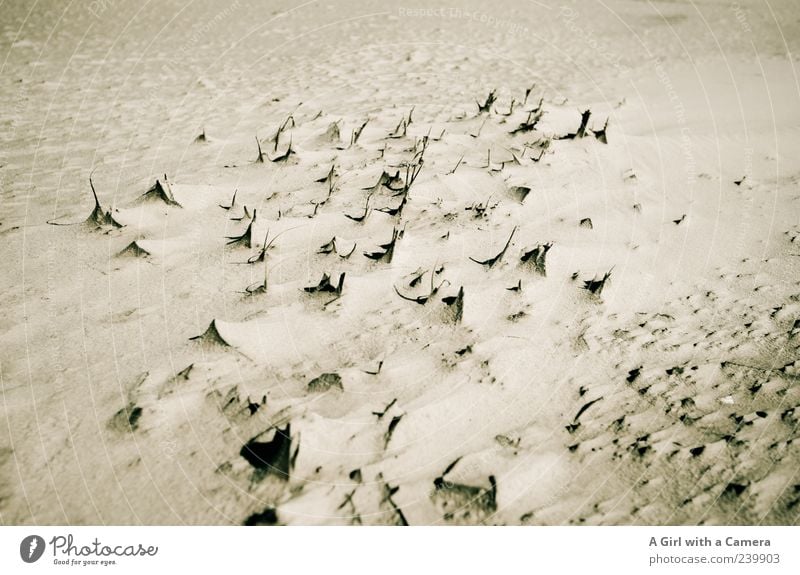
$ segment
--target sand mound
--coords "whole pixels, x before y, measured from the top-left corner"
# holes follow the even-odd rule
[[[139,257],[141,258],[150,256],[151,252],[144,248],[140,245],[139,241],[133,241],[124,248],[118,253],[118,256],[124,256]]]
[[[222,335],[219,330],[217,320],[212,320],[206,330],[202,334],[189,338],[191,340],[203,345],[225,347],[230,347],[230,345]]]
[[[165,174],[164,179],[157,179],[152,187],[148,190],[138,199],[138,203],[158,203],[170,206],[181,207],[181,206],[175,199],[172,192],[171,187]]]

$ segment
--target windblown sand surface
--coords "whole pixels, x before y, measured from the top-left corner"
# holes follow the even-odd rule
[[[478,2],[389,8],[378,2],[281,3],[269,8],[255,2],[105,3],[10,2],[2,5],[2,208],[0,212],[0,415],[0,521],[5,524],[685,524],[797,524],[800,517],[800,360],[800,86],[796,66],[800,24],[794,0],[717,2]]]

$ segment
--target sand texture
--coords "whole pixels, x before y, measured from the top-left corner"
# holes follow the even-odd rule
[[[800,22],[794,0],[718,2],[476,2],[396,6],[372,2],[106,2],[13,2],[3,4],[0,140],[0,524],[532,524],[797,524],[800,519],[800,97]]]

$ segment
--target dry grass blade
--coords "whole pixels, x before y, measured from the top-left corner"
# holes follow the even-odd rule
[[[609,122],[609,119],[607,119],[602,129],[594,132],[594,134],[597,140],[604,144],[608,144],[607,135],[607,130]]]
[[[344,259],[348,259],[356,249],[357,245],[355,241],[350,251],[346,253],[339,253],[338,239],[334,236],[331,240],[319,248],[318,247],[317,253],[324,254],[336,253],[340,258]]]
[[[257,215],[257,211],[254,210],[252,219],[250,221],[244,233],[239,236],[228,237],[225,239],[231,240],[226,244],[229,245],[244,246],[248,248],[252,248],[252,238],[253,228]]]
[[[154,185],[140,197],[140,201],[147,202],[155,201],[156,202],[160,202],[170,206],[178,207],[182,207],[174,198],[169,182],[165,173],[163,180],[157,179]]]
[[[524,107],[527,103],[529,97],[532,92],[535,88],[537,83],[533,83],[530,87],[525,90],[525,92],[524,99],[522,104]]]
[[[432,126],[425,137],[425,138],[435,142],[441,141],[444,137],[446,132],[446,128],[443,128],[439,135],[435,137],[431,136]]]
[[[479,137],[484,126],[486,122],[486,118],[485,117],[475,133],[469,133],[469,137],[470,136],[474,138],[478,138]]]
[[[444,285],[449,285],[449,281],[445,279],[440,282],[438,286],[434,284],[436,276],[444,270],[443,266],[439,267],[435,265],[431,272],[430,286],[427,294],[414,297],[405,295],[399,291],[397,287],[393,286],[398,296],[405,300],[414,302],[420,305],[425,305]],[[425,272],[419,269],[409,283],[409,287],[414,287],[420,284],[423,276]]]
[[[397,192],[402,192],[405,188],[405,183],[403,179],[399,176],[399,170],[397,170],[394,175],[389,176],[389,178],[382,184],[387,188],[392,191]]]
[[[465,295],[463,286],[461,286],[456,296],[450,296],[442,298],[442,302],[447,306],[452,323],[460,323],[463,318],[464,300],[464,295]]]
[[[292,114],[290,114],[279,127],[274,135],[270,140],[273,144],[273,153],[277,151],[281,134],[287,129],[290,122],[291,122],[293,129],[296,124],[294,118]]]
[[[464,156],[462,155],[454,167],[448,174],[449,175],[455,174],[456,171],[461,164],[462,164]]]
[[[404,416],[404,414],[401,414],[392,418],[384,435],[384,449],[388,448],[390,442],[394,432]]]
[[[358,141],[364,128],[365,128],[369,121],[367,118],[358,128],[356,128],[352,131],[350,140],[347,145],[343,145],[337,146],[337,150],[343,151],[349,149],[355,145]]]
[[[343,259],[349,259],[350,257],[355,251],[357,247],[357,242],[354,242],[354,243],[350,251],[345,253],[340,253],[338,248],[338,244],[336,247],[336,252],[339,257]]]
[[[580,417],[593,405],[603,399],[602,396],[598,398],[588,402],[582,406],[576,414],[573,421],[577,423]]]
[[[391,263],[398,235],[397,228],[393,228],[392,236],[390,242],[380,245],[381,251],[365,252],[364,255],[369,258],[376,261],[386,261],[387,263]]]
[[[237,217],[230,217],[229,220],[232,221],[239,221],[248,220],[252,218],[252,216],[249,211],[247,205],[243,205],[242,215]]]
[[[389,410],[398,402],[397,398],[394,398],[390,403],[386,405],[382,412],[377,412],[373,411],[372,414],[376,416],[380,421],[384,417]],[[365,372],[373,375],[377,375],[380,369],[379,367],[378,372]],[[383,362],[380,362],[378,365],[381,366]]]
[[[546,276],[546,257],[548,252],[554,244],[550,241],[549,243],[537,245],[534,249],[524,253],[520,258],[522,263],[532,266],[536,272],[543,276]]]
[[[577,139],[585,137],[587,135],[589,119],[591,115],[591,111],[588,109],[581,113],[581,121],[580,125],[578,129],[575,133],[570,133],[566,135],[556,138],[562,140],[569,139]]]
[[[552,139],[548,137],[543,138],[538,138],[535,142],[531,143],[525,143],[525,149],[529,148],[535,151],[538,150],[540,154],[537,156],[531,156],[531,160],[534,162],[539,162],[543,156],[550,148],[552,143]]]
[[[498,203],[490,204],[491,197],[491,195],[482,203],[473,204],[464,208],[467,211],[474,211],[474,218],[483,218],[487,216],[489,211],[497,207]]]
[[[367,119],[357,128],[353,131],[351,138],[351,146],[357,143],[364,129],[368,123],[370,119]]]
[[[393,175],[384,170],[374,185],[361,188],[364,190],[369,190],[374,193],[379,191],[381,187],[386,187],[391,190],[394,191],[402,190],[403,181],[399,175],[399,170],[396,170],[395,174]]]
[[[107,226],[109,227],[120,228],[124,226],[115,220],[110,211],[104,211],[101,206],[93,183],[92,174],[90,174],[89,181],[95,204],[93,211],[83,223],[89,227],[95,229]],[[57,226],[63,226],[76,225],[76,223],[62,223],[51,220],[47,220],[46,224]]]
[[[265,293],[267,293],[269,285],[269,267],[265,264],[265,268],[264,279],[262,283],[256,284],[252,284],[244,289],[247,295],[255,295]]]
[[[406,136],[407,130],[407,123],[405,118],[401,118],[400,122],[398,124],[394,130],[386,138],[393,139],[398,139]]]
[[[227,211],[233,208],[235,205],[238,190],[237,188],[234,192],[229,204],[229,205],[225,206],[220,204],[219,207]]]
[[[365,220],[368,216],[370,212],[370,204],[372,193],[367,196],[365,203],[364,211],[362,215],[358,216],[348,214],[344,213],[345,217],[357,222],[361,222]]]
[[[594,295],[600,296],[605,286],[606,282],[610,279],[613,268],[605,273],[601,279],[597,279],[596,277],[591,280],[584,281],[583,289],[587,290]]]
[[[336,164],[332,163],[330,168],[326,175],[314,181],[320,183],[327,183],[329,188],[332,188],[334,179],[336,174],[335,169],[336,171]]]
[[[422,279],[427,271],[422,268],[418,268],[412,275],[411,279],[408,283],[409,287],[415,287],[420,284]]]
[[[330,280],[330,276],[328,273],[324,273],[319,283],[315,286],[309,286],[302,289],[307,293],[333,293],[341,295],[345,278],[345,274],[344,272],[340,274],[337,285],[333,285]]]
[[[509,110],[506,112],[497,112],[499,115],[509,117],[507,116],[511,116],[514,112],[514,109],[516,104],[516,100],[512,98],[511,102],[510,103]]]
[[[430,299],[430,295],[424,295],[413,297],[407,296],[400,292],[396,286],[393,286],[395,291],[399,297],[405,300],[413,302],[421,305],[425,305]]]
[[[255,138],[257,145],[257,149],[258,153],[257,157],[255,161],[257,163],[264,163],[264,154],[261,147],[260,141],[257,135],[256,134]]]
[[[479,264],[486,266],[490,268],[500,261],[506,252],[511,242],[514,235],[517,230],[517,226],[515,226],[512,231],[502,250],[498,254],[491,258],[484,260],[478,260],[474,258],[470,257],[469,259]]]
[[[487,151],[487,165],[483,167],[487,169],[491,172],[498,172],[502,171],[504,167],[504,163],[492,163],[491,154],[491,147]]]
[[[506,149],[511,154],[512,158],[511,163],[519,166],[523,165],[523,160],[525,159],[525,155],[527,151],[527,148],[523,147],[522,152],[518,155],[516,151],[512,149]]]
[[[487,96],[483,104],[477,101],[475,102],[478,106],[478,114],[488,113],[493,105],[497,98],[497,92],[494,88]]]
[[[269,158],[271,162],[275,163],[284,161],[288,160],[291,155],[296,154],[293,148],[293,141],[291,133],[290,138],[289,144],[285,152],[276,156]]]
[[[267,241],[269,234],[269,228],[266,232],[264,242],[261,249],[258,254],[248,259],[248,263],[254,263],[264,261],[267,254],[268,250],[272,248],[274,243],[279,237],[288,232],[296,229],[301,226],[294,226],[296,227],[289,228],[277,234],[268,242]]]
[[[409,524],[405,516],[402,511],[393,500],[392,497],[399,489],[399,487],[392,487],[384,482],[383,484],[383,497],[385,502],[388,503],[394,515],[394,520],[393,524],[399,526],[408,526]],[[378,474],[378,481],[383,482],[383,478],[382,474]]]
[[[321,246],[317,249],[317,253],[322,254],[329,254],[334,252],[336,248],[336,237],[334,236],[331,240]]]
[[[389,207],[378,208],[377,212],[378,211],[385,213],[391,216],[401,215],[404,208],[407,203],[408,194],[403,192],[401,201],[398,206],[393,208]]]
[[[538,124],[541,120],[543,116],[544,112],[540,110],[529,112],[527,119],[511,132],[512,136],[514,134],[530,132],[535,130]]]
[[[591,113],[592,112],[588,109],[581,114],[581,123],[576,134],[575,133],[576,138],[582,138],[587,135],[588,127],[588,123]]]

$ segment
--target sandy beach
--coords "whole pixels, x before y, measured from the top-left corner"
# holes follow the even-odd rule
[[[0,150],[0,524],[390,525],[797,525],[800,520],[800,95],[800,14],[793,0],[572,2],[564,0],[426,3],[198,1],[12,2],[3,3]]]

